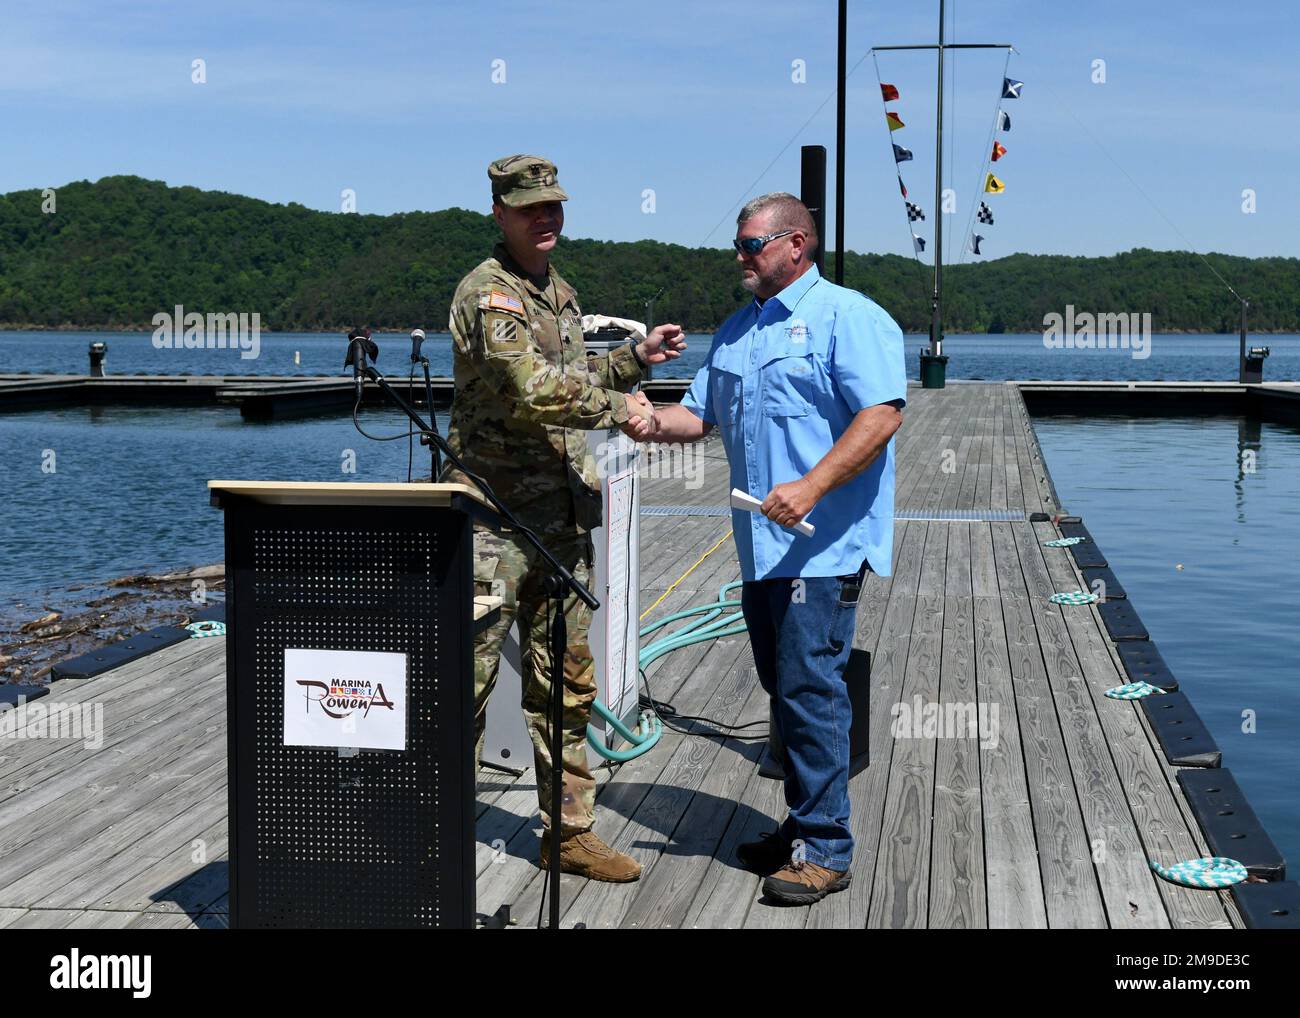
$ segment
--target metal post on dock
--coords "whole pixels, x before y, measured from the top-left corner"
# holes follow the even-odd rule
[[[1246,299],[1238,297],[1241,302],[1241,320],[1239,340],[1239,384],[1261,384],[1263,380],[1263,365],[1270,353],[1269,347],[1247,347],[1247,315],[1249,303]]]
[[[971,49],[1013,49],[1012,44],[972,43],[949,43],[945,41],[945,2],[939,1],[939,29],[937,45],[919,44],[872,47],[871,52],[935,49],[937,53],[937,81],[935,163],[936,167],[935,198],[934,272],[932,298],[932,315],[930,331],[930,346],[920,352],[920,375],[923,388],[945,388],[947,357],[942,353],[943,334],[942,251],[942,174],[944,59],[946,50]]]
[[[943,251],[942,178],[944,57],[945,40],[944,35],[945,22],[944,0],[940,0],[937,57],[936,137],[934,221],[935,234],[934,245],[934,276],[932,300],[932,317],[930,333],[930,353],[940,366],[926,375],[938,380],[935,387],[943,388],[942,331],[942,255]]]
[[[819,145],[806,145],[801,147],[801,200],[811,213],[819,242],[814,257],[819,273],[824,274],[826,171],[826,148]]]
[[[837,115],[836,142],[837,153],[836,176],[836,250],[834,283],[844,285],[844,248],[845,244],[844,227],[845,214],[844,207],[846,128],[846,112],[847,42],[846,38],[847,0],[839,0],[838,11]]]
[[[1241,307],[1239,341],[1239,383],[1244,383],[1246,378],[1247,323],[1248,301],[1241,299]]]
[[[100,341],[92,341],[89,346],[89,376],[95,378],[101,378],[105,376],[104,365],[107,349],[107,343]]]

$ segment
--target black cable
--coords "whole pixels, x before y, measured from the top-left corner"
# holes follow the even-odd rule
[[[761,720],[740,725],[729,725],[708,717],[681,714],[669,703],[657,701],[653,696],[644,669],[639,669],[642,680],[646,688],[646,694],[640,698],[640,707],[653,709],[664,725],[680,734],[708,738],[733,738],[739,741],[754,741],[767,740],[770,736],[766,733],[760,735],[739,735],[735,733],[760,725],[767,725],[766,721]],[[677,725],[674,721],[693,721],[705,724],[723,731],[699,732]]]
[[[358,412],[360,404],[360,398],[359,394],[352,411],[352,420],[357,431],[369,439],[377,441],[390,441],[408,437],[410,431],[388,436],[383,436],[373,435],[365,431],[361,426],[358,417]]]
[[[542,917],[548,898],[550,866],[543,867],[544,877],[536,924],[537,929],[542,929]],[[554,745],[554,725],[553,712],[549,702],[554,696],[554,690],[550,690],[552,696],[548,698],[547,717],[547,746]],[[552,598],[548,596],[546,607],[546,645],[549,651],[551,647]],[[544,824],[542,832],[542,843],[549,841],[548,830]],[[551,760],[552,781],[554,781],[555,761]],[[558,820],[553,815],[550,819],[552,827]],[[540,799],[541,784],[539,779],[538,783]],[[558,609],[563,610],[562,601]]]

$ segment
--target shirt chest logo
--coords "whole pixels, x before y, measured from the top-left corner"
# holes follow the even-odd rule
[[[788,341],[792,344],[801,345],[806,344],[808,337],[808,328],[805,322],[798,320],[793,320],[785,330],[785,335]]]

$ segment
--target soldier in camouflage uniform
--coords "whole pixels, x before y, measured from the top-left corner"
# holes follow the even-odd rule
[[[650,401],[627,392],[643,378],[642,366],[676,357],[684,346],[678,326],[660,326],[641,342],[600,356],[586,355],[576,293],[548,263],[562,226],[565,191],[558,185],[555,166],[540,157],[518,155],[490,164],[494,215],[504,234],[492,255],[461,280],[451,303],[455,392],[450,414],[449,443],[469,468],[480,475],[581,583],[589,584],[593,552],[589,532],[601,522],[600,480],[583,431],[619,427],[636,439],[648,439],[654,422]],[[534,748],[540,810],[548,827],[551,796],[549,714],[551,666],[547,631],[546,565],[520,535],[475,528],[475,592],[503,597],[499,621],[475,639],[476,762],[481,751],[488,698],[497,680],[501,644],[515,619],[519,618],[524,711]],[[597,690],[588,638],[591,610],[572,593],[565,599],[568,645],[565,661],[561,866],[563,870],[610,882],[636,880],[641,868],[631,857],[613,851],[592,831],[595,783],[587,764],[586,731]],[[441,480],[472,483],[449,465]],[[547,865],[549,843],[544,838],[541,864]]]

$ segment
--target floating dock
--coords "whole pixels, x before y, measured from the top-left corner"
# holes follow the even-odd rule
[[[272,376],[110,375],[102,377],[76,375],[0,374],[0,413],[85,405],[209,405],[234,407],[248,420],[268,420],[334,414],[350,408],[355,400],[354,382],[347,376]],[[1300,423],[1300,382],[1249,383],[1200,381],[1060,381],[1018,380],[1001,383],[949,381],[950,389],[971,384],[1006,384],[1017,388],[1031,413],[1122,413],[1126,415],[1213,413],[1250,415],[1284,423]],[[692,380],[681,378],[653,378],[641,386],[651,398],[661,402],[680,400]],[[422,406],[426,395],[422,378],[413,383],[395,371],[388,383],[406,398]],[[448,406],[455,390],[452,377],[432,378],[432,394],[435,405]],[[382,405],[386,399],[374,383],[364,383],[363,405]]]
[[[1184,782],[1208,769],[1170,764],[1168,739],[1142,702],[1107,699],[1102,691],[1131,681],[1113,628],[1096,605],[1056,605],[1049,595],[1090,586],[1071,549],[1043,546],[1062,534],[1052,522],[1028,522],[1030,513],[1062,513],[1017,384],[964,382],[939,391],[912,387],[897,445],[897,516],[892,577],[868,576],[858,613],[855,647],[871,655],[870,762],[849,784],[856,848],[852,887],[811,907],[776,908],[760,900],[760,879],[737,864],[736,845],[774,827],[783,814],[781,784],[758,774],[763,742],[729,737],[699,722],[676,722],[648,755],[599,773],[596,830],[645,867],[639,883],[613,885],[563,878],[563,924],[591,927],[1052,928],[1224,928],[1248,925],[1239,895],[1295,884],[1252,885],[1235,891],[1190,890],[1159,879],[1149,867],[1215,854]],[[86,681],[58,680],[43,702],[103,704],[106,736],[98,750],[71,741],[7,739],[0,746],[0,927],[207,927],[227,925],[225,639],[187,640]],[[698,447],[705,469],[665,478],[651,465],[643,487],[641,582],[642,608],[667,594],[648,619],[711,600],[739,573],[724,506],[730,480],[715,436]],[[478,805],[477,910],[488,916],[507,904],[519,926],[535,924],[542,892],[534,778],[482,771]],[[651,693],[677,711],[734,726],[768,718],[744,635],[689,646],[655,661],[646,671]],[[996,704],[997,739],[893,737],[894,704]],[[1124,562],[1105,564],[1122,579]]]
[[[339,413],[352,407],[355,401],[355,384],[349,376],[189,375],[64,375],[0,374],[0,413],[94,405],[188,406],[201,405],[234,407],[248,420],[271,420]],[[679,399],[689,385],[689,379],[650,380],[643,387],[652,398],[662,401]],[[408,400],[424,405],[426,392],[422,376],[412,383],[406,375],[395,372],[388,383]],[[454,393],[454,380],[448,376],[431,378],[432,397],[436,405],[449,405]],[[362,405],[384,405],[386,398],[377,385],[368,381],[363,386]]]
[[[356,386],[349,376],[270,376],[256,375],[203,376],[185,375],[34,375],[0,374],[0,413],[88,405],[234,406],[242,416],[253,421],[339,413],[353,406]],[[422,377],[418,385],[410,384],[405,376],[389,380],[392,387],[409,398],[424,401],[425,391]],[[435,379],[433,389],[434,400],[450,402],[454,387],[451,378]],[[379,405],[386,399],[375,384],[365,383],[362,404]]]

